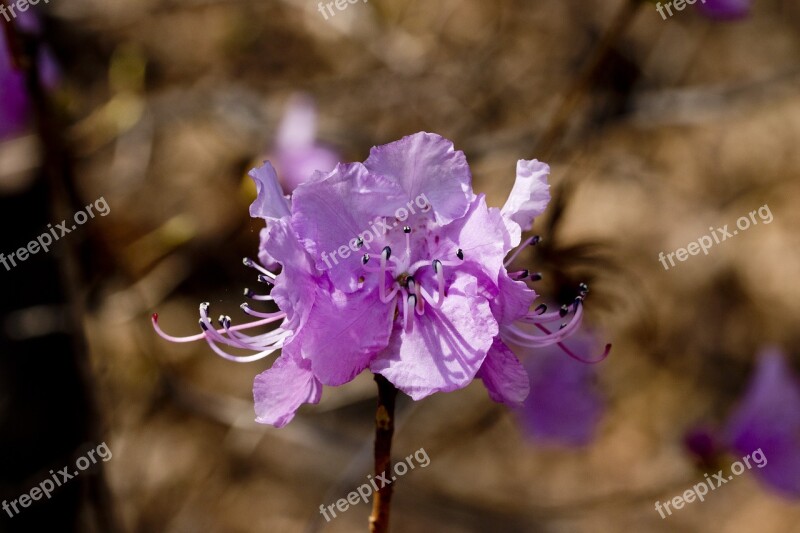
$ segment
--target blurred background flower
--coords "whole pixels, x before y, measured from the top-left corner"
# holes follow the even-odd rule
[[[274,160],[279,177],[286,193],[291,193],[296,187],[310,178],[315,171],[330,172],[341,159],[338,153],[317,140],[317,125],[318,117],[315,104],[310,95],[299,93],[290,97],[276,134],[274,145],[274,157],[269,159]]]
[[[701,12],[710,18],[718,20],[724,20],[739,19],[745,17],[750,13],[752,0],[701,0],[696,3]]]
[[[789,364],[785,355],[778,349],[773,347],[762,350],[759,354],[756,367],[745,392],[738,405],[729,418],[725,428],[725,440],[737,455],[745,456],[760,448],[768,461],[765,467],[753,470],[767,485],[788,496],[800,499],[800,381]]]
[[[17,135],[23,131],[27,125],[29,113],[29,107],[23,74],[14,66],[4,29],[0,25],[0,140]]]
[[[596,434],[604,409],[605,401],[600,392],[597,380],[597,367],[569,357],[556,345],[528,352],[523,363],[530,377],[530,393],[518,413],[522,427],[533,443],[572,446],[583,446],[589,444]],[[576,335],[567,342],[572,352],[588,356],[597,350],[598,342],[595,335],[583,332]]]

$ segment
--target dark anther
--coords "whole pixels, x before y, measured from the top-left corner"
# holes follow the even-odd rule
[[[562,317],[564,317],[569,313],[569,309],[567,305],[562,305],[560,308],[559,312],[559,316]]]
[[[365,253],[362,258],[362,262],[363,264],[367,264],[370,259],[370,257],[368,253]]]
[[[411,233],[411,227],[407,225],[403,227],[403,232],[407,234]]]
[[[388,260],[391,256],[391,248],[388,246],[386,246],[382,251],[382,253],[385,259]]]
[[[462,260],[464,259],[464,255],[463,250],[459,248],[456,254],[459,259]]]
[[[537,306],[534,311],[538,314],[540,315],[547,311],[547,307],[545,304],[541,304]]]

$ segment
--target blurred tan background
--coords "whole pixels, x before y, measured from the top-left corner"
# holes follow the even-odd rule
[[[787,0],[756,0],[750,17],[734,22],[712,22],[688,8],[664,22],[651,4],[573,0],[376,0],[353,4],[326,21],[311,0],[259,1],[236,0],[112,1],[52,0],[46,14],[53,30],[48,36],[65,72],[57,102],[69,113],[77,192],[87,203],[103,195],[112,211],[73,245],[84,248],[84,282],[75,291],[82,306],[100,425],[114,457],[106,464],[111,505],[124,532],[244,532],[365,531],[369,507],[361,503],[327,524],[318,511],[362,484],[370,471],[375,384],[366,375],[339,389],[325,389],[320,405],[302,408],[294,422],[279,430],[253,423],[252,380],[271,360],[239,366],[216,358],[205,344],[172,345],[154,335],[148,317],[158,310],[163,328],[179,335],[197,331],[197,303],[210,300],[218,313],[240,316],[241,291],[254,281],[240,258],[256,254],[260,224],[247,215],[254,191],[244,173],[268,155],[289,98],[300,90],[316,100],[320,138],[350,161],[365,160],[370,147],[422,130],[440,133],[466,153],[477,190],[487,193],[490,205],[501,206],[513,182],[516,159],[536,157],[550,162],[555,200],[536,228],[546,245],[526,251],[525,261],[545,275],[538,289],[551,300],[581,280],[590,282],[587,323],[614,346],[610,357],[595,370],[607,408],[591,444],[573,449],[526,439],[513,413],[490,402],[481,383],[416,403],[400,400],[394,453],[400,458],[424,447],[432,463],[405,475],[394,488],[393,531],[470,532],[800,532],[800,503],[775,494],[748,473],[662,521],[653,504],[679,495],[710,471],[695,464],[683,445],[684,434],[698,424],[720,424],[740,396],[762,345],[779,344],[800,370],[800,210],[800,4]],[[673,251],[767,203],[774,217],[665,272],[657,253]]]

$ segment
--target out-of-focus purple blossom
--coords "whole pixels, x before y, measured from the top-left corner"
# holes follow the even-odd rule
[[[15,69],[12,60],[7,44],[7,40],[2,25],[0,25],[0,140],[18,135],[26,127],[29,111],[29,103],[26,91],[24,75]]]
[[[30,120],[30,100],[28,96],[24,74],[14,68],[5,33],[4,26],[0,24],[0,140],[17,136],[24,132]],[[52,89],[56,87],[61,77],[59,66],[52,52],[49,47],[42,45],[39,50],[37,60],[38,72],[42,86],[47,89]],[[40,37],[43,31],[41,20],[29,9],[24,12],[18,12],[15,22],[19,30],[24,33]]]
[[[281,427],[290,421],[301,404],[319,402],[322,385],[337,386],[348,382],[365,369],[381,375],[415,400],[465,387],[476,377],[482,379],[492,400],[518,406],[530,392],[527,373],[507,343],[531,350],[556,344],[569,355],[576,357],[562,342],[580,327],[587,288],[583,285],[573,303],[550,313],[542,306],[530,311],[537,294],[526,284],[532,280],[528,270],[507,271],[522,248],[539,240],[532,237],[521,243],[521,233],[528,231],[549,202],[548,165],[535,160],[518,160],[516,180],[504,208],[488,208],[483,195],[474,195],[467,158],[450,141],[432,133],[419,133],[373,149],[365,163],[338,164],[331,172],[317,172],[286,197],[273,167],[268,163],[250,172],[257,185],[257,197],[250,209],[251,216],[263,218],[267,224],[260,244],[266,256],[282,267],[279,275],[246,258],[245,264],[257,270],[259,279],[273,288],[268,296],[245,291],[255,301],[273,301],[281,311],[264,313],[243,304],[243,310],[259,320],[234,327],[229,317],[219,317],[219,329],[212,323],[207,302],[200,306],[201,335],[175,339],[161,331],[154,315],[155,328],[165,339],[183,343],[204,338],[215,352],[226,359],[243,362],[259,359],[279,350],[283,352],[271,368],[256,377],[253,391],[258,422]],[[241,330],[278,322],[280,327],[262,335],[247,336]],[[222,346],[255,350],[252,356],[234,356]],[[506,255],[517,246],[518,250],[506,261]]]
[[[317,113],[313,100],[306,94],[298,94],[291,97],[275,138],[274,154],[277,172],[284,189],[289,193],[313,176],[315,171],[330,172],[340,160],[339,153],[316,141],[317,125]]]
[[[740,457],[761,449],[768,462],[763,468],[752,468],[753,472],[769,486],[786,495],[800,498],[800,382],[781,351],[775,348],[767,348],[760,353],[755,371],[740,403],[729,418],[724,431],[724,440]]]
[[[715,20],[730,20],[743,18],[750,14],[752,0],[702,0],[697,2],[698,9],[706,16]]]
[[[684,438],[684,444],[687,449],[694,457],[700,466],[707,466],[716,464],[720,453],[722,451],[714,430],[707,427],[698,427],[689,431]]]
[[[531,392],[517,412],[523,430],[533,441],[571,446],[588,445],[594,437],[605,409],[603,398],[596,381],[596,368],[567,357],[555,346],[533,351],[526,357],[523,364],[529,375]],[[579,333],[571,339],[573,351],[586,354],[595,344],[592,335]]]

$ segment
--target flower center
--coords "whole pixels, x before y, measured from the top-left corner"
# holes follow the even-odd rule
[[[444,267],[461,265],[465,256],[460,248],[455,250],[453,259],[423,259],[412,262],[411,226],[403,226],[405,249],[401,254],[393,255],[392,248],[388,245],[383,248],[380,255],[380,267],[370,265],[370,255],[366,254],[361,258],[364,271],[378,275],[378,288],[381,301],[394,306],[402,307],[404,329],[410,330],[413,314],[424,315],[426,304],[437,309],[441,308],[446,294]],[[425,246],[419,246],[421,251]],[[426,270],[432,268],[432,272]]]

